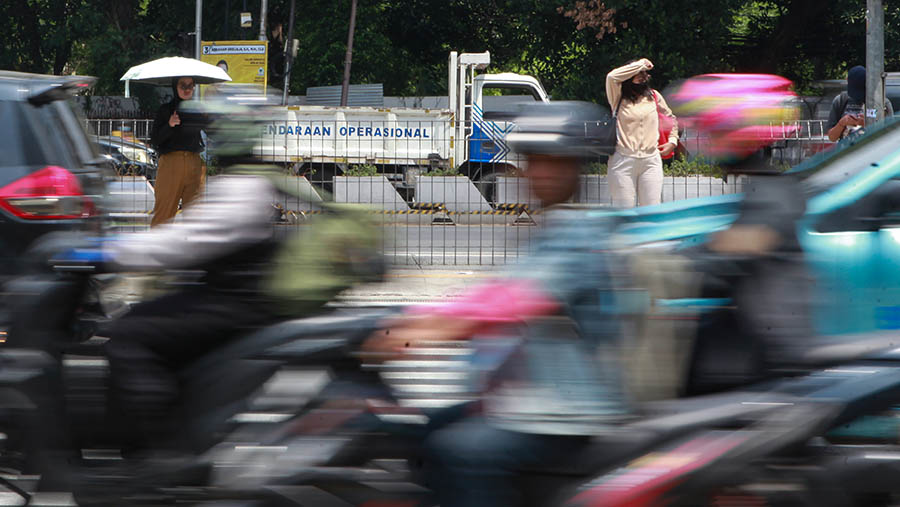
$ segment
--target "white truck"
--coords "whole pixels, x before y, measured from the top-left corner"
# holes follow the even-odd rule
[[[329,181],[331,175],[338,175],[351,164],[371,164],[383,171],[398,186],[409,186],[415,175],[434,167],[457,169],[474,180],[489,178],[521,163],[505,142],[506,136],[512,129],[509,112],[493,112],[484,108],[485,92],[492,95],[518,95],[513,100],[549,102],[548,95],[538,80],[530,76],[508,73],[476,75],[476,71],[486,68],[490,62],[490,53],[460,53],[450,52],[448,77],[449,105],[447,109],[361,107],[283,106],[283,116],[265,125],[255,152],[264,160],[292,166],[300,173],[313,168]]]

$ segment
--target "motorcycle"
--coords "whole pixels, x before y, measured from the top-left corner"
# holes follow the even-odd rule
[[[552,470],[522,470],[516,482],[530,505],[695,505],[742,497],[734,493],[734,485],[748,479],[766,459],[785,466],[822,468],[822,474],[803,476],[802,488],[792,483],[788,504],[804,499],[811,505],[847,505],[833,502],[842,495],[853,498],[890,493],[894,489],[887,474],[856,490],[848,488],[822,498],[814,494],[816,484],[840,484],[833,479],[865,475],[885,462],[864,458],[872,449],[853,449],[835,446],[818,437],[866,414],[875,414],[900,403],[900,366],[890,354],[879,351],[892,349],[896,341],[890,334],[855,338],[852,342],[819,347],[806,352],[809,374],[777,379],[729,392],[644,404],[641,417],[593,439],[589,445]],[[431,430],[466,414],[478,404],[472,403],[453,409],[429,413],[394,405],[358,406],[337,423],[309,432],[309,420],[334,419],[332,409],[309,408],[265,445],[283,450],[270,456],[257,455],[257,465],[265,471],[255,476],[231,470],[230,481],[248,481],[259,487],[283,488],[304,487],[326,493],[334,505],[382,502],[386,505],[435,505],[422,474],[423,467],[417,446]],[[781,472],[780,483],[762,496],[778,497],[789,475]],[[318,448],[314,460],[303,448]],[[285,501],[271,505],[304,505]]]
[[[0,454],[0,468],[22,474],[39,474],[38,491],[72,491],[80,504],[125,505],[149,505],[229,499],[267,498],[278,495],[267,489],[243,489],[210,481],[217,465],[208,452],[217,446],[250,449],[307,403],[316,386],[335,371],[360,372],[358,361],[349,352],[387,313],[382,311],[349,313],[337,311],[314,317],[281,322],[233,340],[178,371],[182,396],[171,414],[176,431],[157,447],[167,454],[147,459],[156,449],[129,450],[127,428],[122,422],[121,411],[109,397],[108,363],[102,350],[106,339],[94,335],[98,323],[96,297],[98,265],[88,259],[47,259],[71,242],[66,239],[42,245],[33,252],[35,269],[4,287],[5,311],[0,349],[0,427],[7,436]],[[0,483],[28,500],[34,493],[4,478]]]
[[[889,350],[879,353],[870,353],[859,359],[799,377],[772,381],[756,387],[764,397],[752,402],[769,404],[777,408],[747,425],[736,427],[708,427],[660,445],[620,466],[600,474],[579,486],[565,505],[569,507],[667,505],[807,505],[814,506],[890,505],[900,497],[895,478],[900,466],[896,437],[879,445],[845,445],[829,441],[828,433],[868,415],[876,415],[892,409],[900,400],[900,364],[895,349],[890,349],[891,338],[888,334],[880,339]],[[826,352],[828,348],[852,349],[853,344],[825,347],[812,353]]]
[[[469,404],[448,417],[397,405],[377,369],[367,368],[353,351],[391,313],[379,311],[360,315],[336,314],[279,323],[217,349],[180,371],[184,395],[174,414],[180,422],[177,436],[187,457],[149,468],[121,452],[121,426],[107,400],[107,373],[100,340],[84,324],[87,307],[83,303],[97,269],[89,263],[56,262],[50,270],[21,278],[7,288],[12,316],[0,354],[0,423],[8,437],[0,458],[3,468],[41,474],[40,490],[74,491],[81,504],[227,503],[260,506],[373,504],[427,505],[433,502],[418,454],[418,443],[436,426],[466,414]],[[893,464],[891,447],[867,448],[836,446],[815,438],[864,414],[874,414],[900,403],[900,371],[893,353],[873,354],[894,347],[893,336],[879,336],[870,340],[809,350],[809,369],[821,372],[770,381],[755,388],[648,405],[637,420],[624,424],[571,457],[564,469],[524,471],[517,480],[533,505],[558,505],[565,502],[605,505],[635,498],[686,505],[709,502],[709,498],[741,498],[750,480],[776,474],[780,480],[769,497],[788,487],[806,499],[811,485],[843,477],[868,477],[864,491],[840,490],[847,495],[891,495],[890,475],[871,470]],[[0,482],[27,499],[32,493],[4,478]],[[636,496],[608,497],[609,489],[621,492],[623,480]],[[797,471],[816,466],[826,471],[819,475]],[[780,471],[786,462],[792,473]]]

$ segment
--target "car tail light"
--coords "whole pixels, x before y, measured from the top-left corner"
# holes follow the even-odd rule
[[[48,166],[0,188],[0,206],[20,218],[33,220],[72,219],[85,218],[95,213],[94,203],[84,195],[77,177],[66,169],[56,166]]]

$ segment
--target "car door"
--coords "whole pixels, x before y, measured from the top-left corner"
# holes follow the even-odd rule
[[[813,270],[816,286],[813,304],[814,327],[822,334],[856,333],[881,329],[900,329],[900,208],[900,150],[896,149],[900,130],[894,129],[893,133],[847,157],[837,159],[837,168],[846,172],[846,177],[808,201],[808,213],[800,232],[800,239]]]
[[[103,177],[112,175],[103,173],[104,167],[96,164],[99,154],[94,143],[90,139],[84,128],[84,122],[79,117],[77,111],[70,102],[61,100],[54,103],[52,108],[47,108],[47,113],[51,115],[54,122],[60,126],[56,135],[58,142],[71,152],[72,158],[76,161],[71,170],[78,176],[87,194],[98,203],[103,199],[104,188]]]

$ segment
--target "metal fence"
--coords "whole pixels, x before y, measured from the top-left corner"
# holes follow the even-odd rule
[[[324,201],[359,203],[369,207],[384,231],[384,252],[398,264],[478,265],[503,264],[517,260],[527,253],[542,216],[540,204],[521,175],[525,162],[510,151],[504,142],[506,131],[495,123],[473,122],[466,125],[466,150],[459,150],[451,123],[420,118],[399,118],[382,115],[375,118],[349,118],[342,121],[285,119],[263,126],[259,132],[247,132],[259,137],[257,152],[263,158],[283,167],[303,199],[284,195],[277,204],[285,226],[301,226],[321,211]],[[122,164],[117,170],[120,176],[110,184],[110,212],[117,227],[131,229],[145,227],[153,204],[152,186],[155,182],[155,157],[150,151],[148,164]],[[88,120],[89,131],[97,136],[98,142],[128,158],[149,141],[151,120]],[[706,176],[664,177],[662,201],[741,192],[743,181]],[[772,157],[777,161],[792,164],[827,146],[823,121],[799,122],[793,135],[776,141]],[[612,205],[603,160],[597,160],[588,166],[588,174],[583,174],[573,202]],[[706,140],[687,131],[683,137],[689,151],[702,152]],[[215,158],[209,158],[211,177],[215,178]]]
[[[768,137],[775,140],[771,145],[771,160],[777,165],[795,165],[807,158],[830,147],[834,144],[827,137],[827,120],[802,120],[788,123],[773,124]],[[700,154],[707,152],[706,148],[711,142],[709,138],[698,134],[694,131],[688,130],[680,133],[681,142],[685,145],[689,153]]]
[[[153,186],[155,182],[158,159],[156,152],[149,147],[152,120],[122,120],[94,119],[86,121],[87,131],[96,142],[99,152],[107,158],[109,164],[115,172],[116,178],[107,184],[107,196],[104,202],[104,207],[114,227],[132,230],[147,227],[154,204]]]

